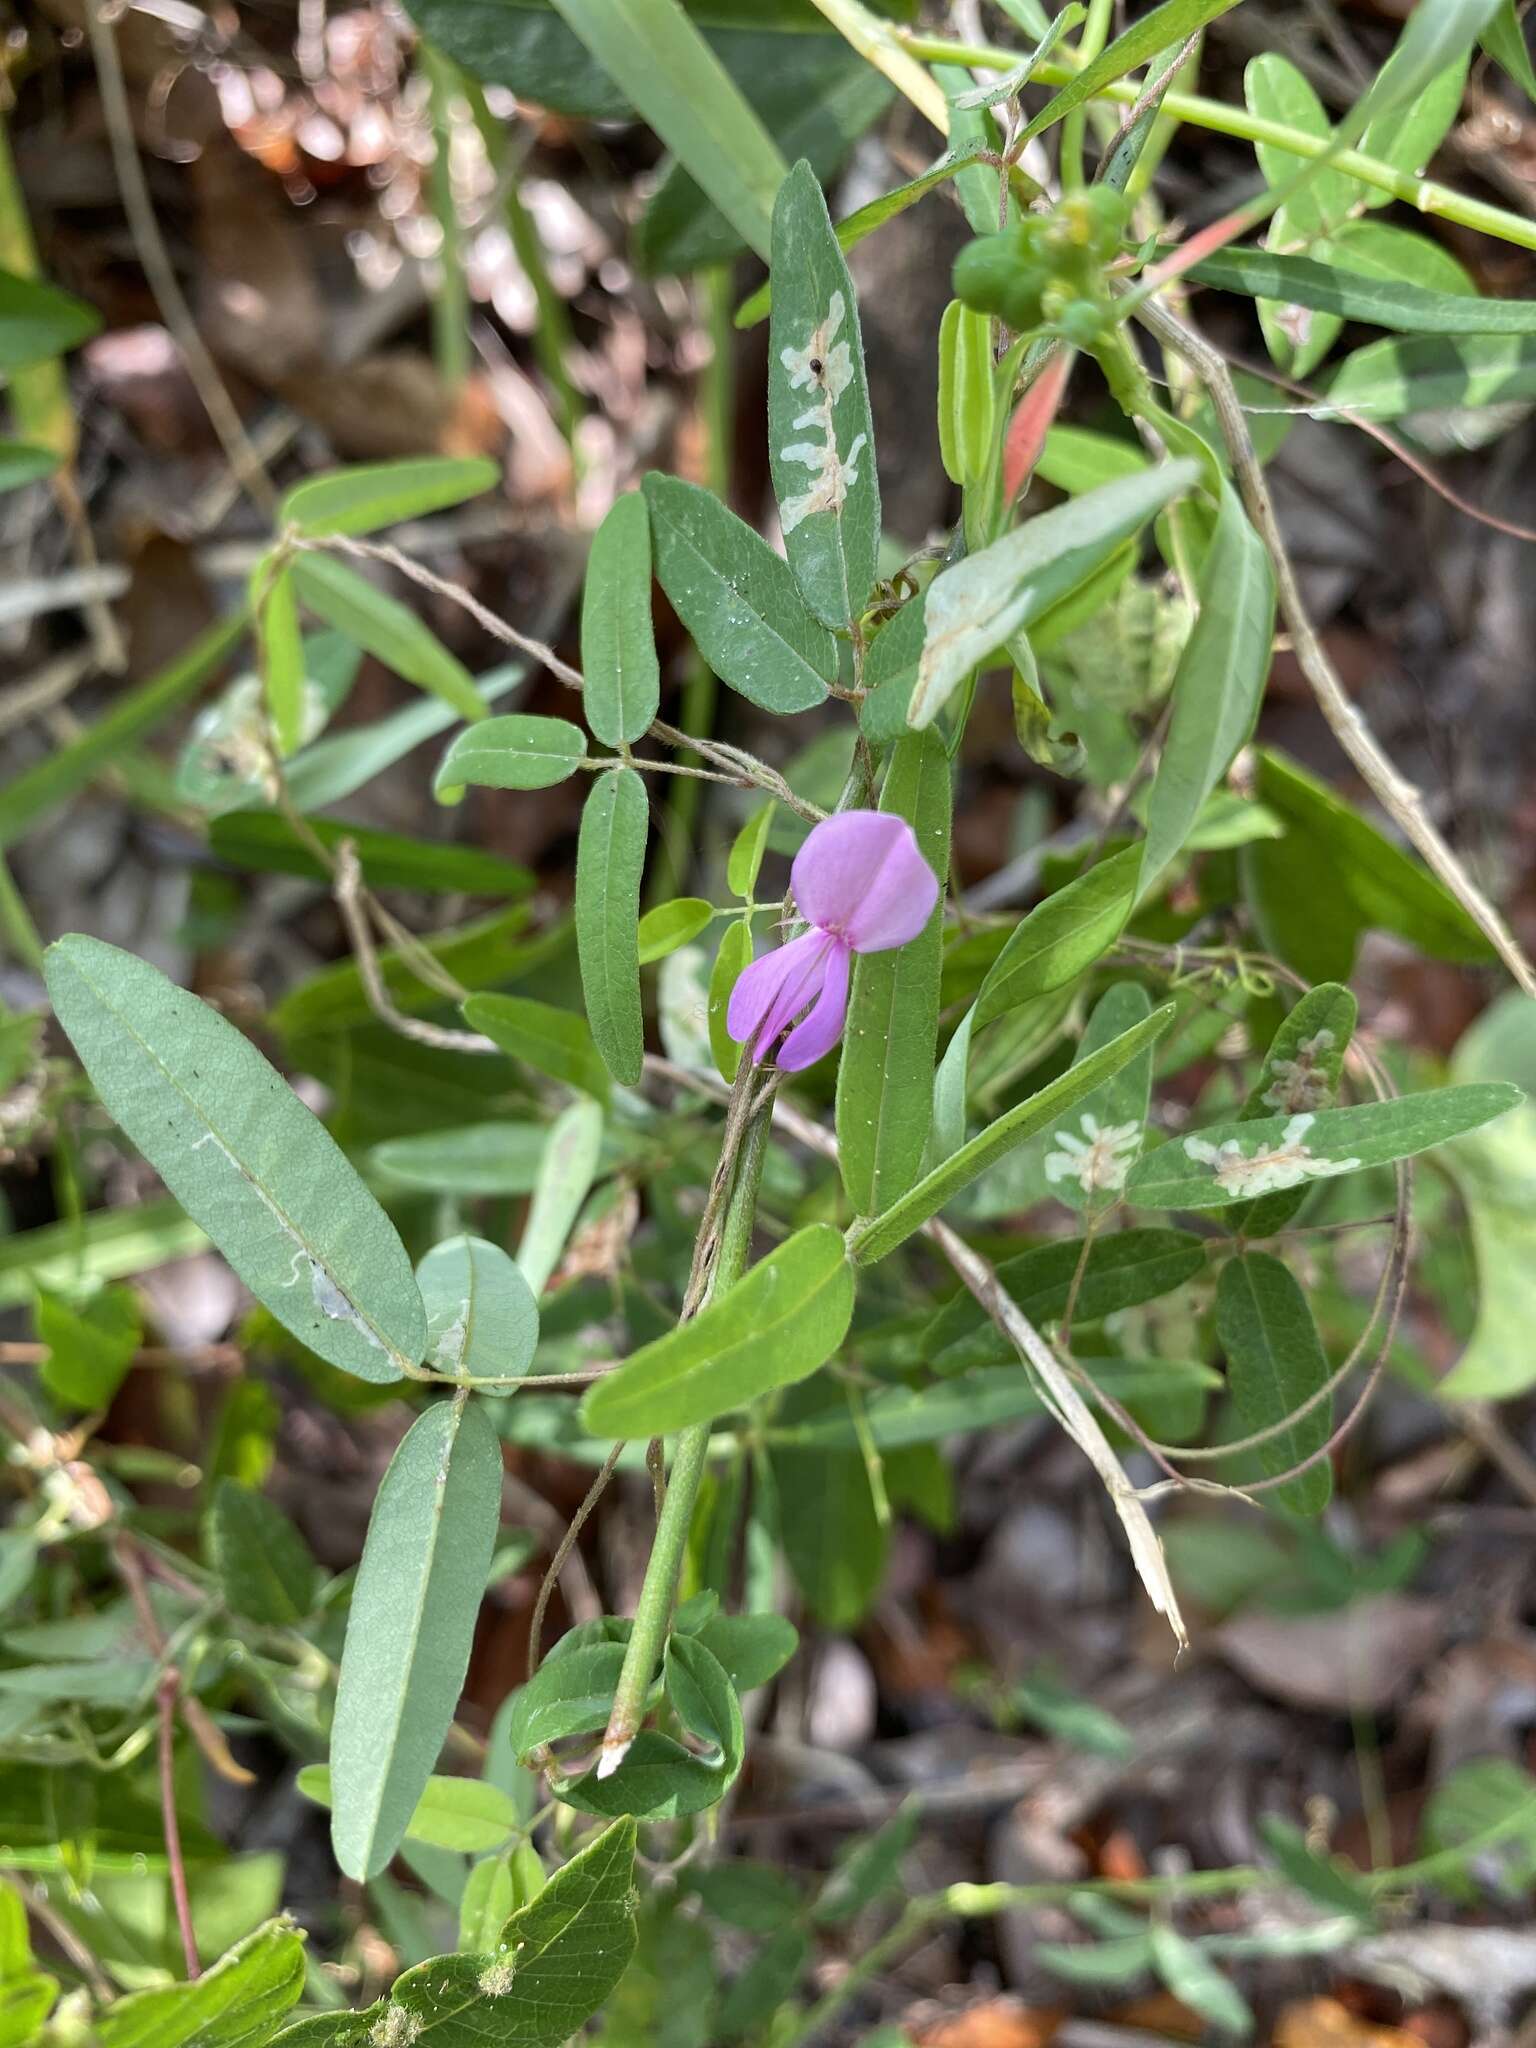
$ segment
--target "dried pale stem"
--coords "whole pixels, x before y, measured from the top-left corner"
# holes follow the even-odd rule
[[[117,181],[138,256],[164,323],[176,342],[194,386],[237,478],[264,514],[271,516],[277,508],[277,495],[206,346],[179,283],[159,226],[139,157],[109,0],[87,0],[86,16]]]
[[[530,1680],[539,1668],[543,1625],[553,1591],[571,1556],[583,1528],[607,1487],[625,1446],[622,1441],[614,1445],[557,1544],[539,1588],[531,1618],[528,1647],[528,1673]]]
[[[1419,790],[1395,767],[1348,695],[1306,611],[1239,398],[1222,355],[1194,330],[1150,298],[1137,307],[1136,316],[1160,341],[1188,360],[1209,390],[1245,504],[1271,556],[1274,567],[1280,609],[1291,634],[1293,650],[1333,733],[1373,794],[1441,882],[1474,920],[1524,992],[1536,997],[1536,971],[1499,912],[1482,892],[1426,813]]]
[[[485,606],[460,585],[429,570],[392,545],[330,535],[315,539],[295,540],[292,545],[304,550],[335,552],[388,565],[410,581],[464,610],[488,635],[544,666],[562,683],[579,692],[585,687],[582,672],[558,656],[550,645],[525,634]],[[717,779],[760,787],[801,817],[817,823],[826,813],[799,797],[776,771],[742,751],[684,732],[657,718],[647,729],[648,735],[672,747],[692,750],[724,771]],[[656,765],[635,761],[637,767]]]
[[[200,1969],[177,1814],[174,1763],[175,1718],[180,1685],[179,1672],[172,1666],[163,1671],[157,1691],[159,1763],[159,1780],[163,1830],[172,1891],[188,1979],[197,1979]]]

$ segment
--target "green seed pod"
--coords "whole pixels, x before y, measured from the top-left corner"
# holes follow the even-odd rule
[[[956,297],[973,310],[996,314],[1004,314],[1004,302],[1012,289],[1023,263],[1016,236],[1009,232],[976,239],[960,251],[953,268],[953,286]]]
[[[1086,299],[1076,299],[1062,308],[1055,316],[1054,323],[1063,338],[1076,347],[1092,349],[1102,337],[1105,317],[1098,306]]]

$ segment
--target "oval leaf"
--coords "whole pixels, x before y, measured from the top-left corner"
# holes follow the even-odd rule
[[[594,1435],[624,1438],[665,1434],[746,1406],[763,1394],[809,1376],[830,1358],[843,1340],[852,1314],[854,1287],[841,1235],[829,1225],[819,1223],[797,1233],[697,1316],[637,1352],[588,1392],[581,1407],[584,1426]]]
[[[606,1102],[610,1086],[608,1073],[602,1062],[585,1019],[577,1013],[528,998],[481,993],[464,1002],[463,1015],[471,1028],[494,1040],[503,1051],[554,1078]]]
[[[426,1362],[440,1373],[474,1379],[514,1377],[527,1371],[538,1340],[539,1316],[534,1296],[520,1267],[500,1247],[481,1238],[462,1235],[437,1244],[420,1262],[416,1275],[427,1313],[428,1340]]]
[[[1230,1260],[1221,1272],[1216,1295],[1216,1328],[1227,1361],[1228,1381],[1242,1436],[1285,1422],[1325,1384],[1331,1370],[1303,1291],[1287,1267],[1271,1254],[1250,1251]],[[1258,1460],[1270,1478],[1287,1471],[1320,1450],[1332,1434],[1332,1399],[1321,1401],[1255,1448]],[[1326,1459],[1321,1459],[1268,1496],[1291,1513],[1314,1517],[1324,1512],[1332,1493],[1332,1471]]]
[[[425,1314],[404,1248],[384,1212],[324,1127],[261,1054],[230,1024],[146,963],[99,940],[72,934],[48,949],[44,970],[58,1020],[71,1039],[103,1104],[253,1293],[288,1330],[326,1361],[369,1381],[393,1381],[420,1360],[426,1343]]]
[[[536,789],[560,783],[576,771],[586,754],[586,739],[578,727],[564,720],[520,714],[509,714],[485,719],[456,736],[435,773],[434,788],[439,796],[469,784],[505,789]]]
[[[790,714],[821,703],[838,674],[837,645],[830,632],[807,611],[789,566],[759,535],[705,489],[654,472],[644,479],[658,579],[705,661],[730,686],[767,711]]]
[[[1143,848],[1136,845],[1100,862],[1047,898],[1021,921],[988,972],[977,997],[975,1030],[1023,1003],[1066,984],[1093,964],[1121,933],[1135,903],[1142,869]]]

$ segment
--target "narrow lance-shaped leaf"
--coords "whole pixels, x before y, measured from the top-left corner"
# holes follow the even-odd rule
[[[535,1298],[541,1295],[563,1254],[573,1226],[596,1176],[603,1132],[603,1109],[597,1101],[581,1100],[564,1110],[552,1125],[515,1260]]]
[[[639,907],[649,809],[641,777],[633,769],[621,768],[599,775],[584,807],[578,843],[575,908],[579,963],[588,1017],[595,1043],[615,1081],[632,1086],[640,1079],[643,1061],[643,1033],[638,954]]]
[[[0,268],[0,374],[9,374],[73,349],[97,331],[102,322],[91,306],[39,278],[19,275]]]
[[[774,202],[771,269],[777,285],[772,311],[768,373],[768,428],[770,464],[789,564],[810,609],[827,625],[850,626],[862,613],[875,580],[880,514],[873,431],[855,292],[814,171],[803,158],[784,181]]]
[[[499,1246],[477,1237],[462,1235],[438,1243],[421,1261],[416,1272],[429,1322],[427,1361],[437,1372],[470,1380],[515,1377],[529,1369],[538,1338],[539,1316],[534,1296],[521,1269]]]
[[[787,171],[777,148],[723,66],[676,0],[554,0],[555,8],[597,61],[619,84],[657,134],[756,253],[768,258],[772,201]]]
[[[463,719],[474,720],[487,716],[487,705],[463,664],[441,643],[413,610],[378,588],[342,562],[322,554],[307,551],[295,557],[293,572],[299,596],[317,615],[406,680],[445,700]]]
[[[1203,260],[1188,273],[1193,281],[1219,289],[1296,305],[1400,332],[1436,335],[1497,335],[1536,334],[1536,299],[1482,298],[1470,292],[1432,289],[1410,279],[1378,275],[1351,267],[1351,238],[1340,236],[1336,261],[1323,262],[1311,256],[1232,247]]]
[[[827,1224],[814,1224],[796,1234],[695,1317],[639,1351],[589,1391],[582,1404],[582,1424],[594,1435],[624,1438],[665,1434],[746,1406],[765,1393],[806,1377],[824,1364],[842,1342],[853,1311],[854,1286],[841,1233]]]
[[[96,939],[73,934],[49,948],[44,971],[58,1020],[73,1042],[104,1106],[263,1305],[317,1355],[365,1380],[392,1381],[420,1361],[426,1340],[425,1315],[404,1248],[380,1206],[324,1127],[262,1055],[232,1025],[150,965]]]
[[[672,899],[649,909],[641,919],[638,934],[638,955],[640,966],[648,965],[673,953],[703,932],[713,920],[714,906],[706,899],[685,897]]]
[[[500,1447],[480,1404],[462,1393],[426,1409],[403,1438],[379,1487],[354,1588],[341,1664],[331,1744],[333,1847],[343,1871],[361,1881],[384,1869],[395,1853],[435,1765],[462,1688],[499,1518],[502,1472]]]
[[[494,1040],[501,1049],[535,1069],[605,1102],[609,1094],[610,1080],[585,1020],[577,1013],[529,998],[480,993],[469,998],[462,1007],[465,1020],[471,1028]]]
[[[584,586],[581,631],[585,716],[596,738],[618,748],[640,739],[657,713],[660,685],[651,607],[651,551],[649,515],[643,494],[630,490],[616,499],[593,537]]]
[[[518,1827],[518,1809],[508,1794],[490,1782],[460,1776],[436,1775],[430,1778],[408,1822],[404,1839],[477,1855],[501,1847]],[[317,1804],[328,1807],[333,1804],[330,1769],[312,1764],[298,1772],[297,1790]]]
[[[883,1215],[854,1229],[849,1236],[849,1251],[856,1264],[870,1264],[886,1256],[945,1206],[964,1186],[1017,1145],[1044,1128],[1134,1058],[1166,1029],[1175,1012],[1170,1004],[1015,1107],[948,1158]]]
[[[658,579],[704,659],[722,680],[762,708],[779,714],[800,711],[826,700],[827,684],[838,677],[837,645],[832,635],[807,609],[788,564],[756,533],[709,492],[682,480],[651,473],[644,481]]]
[[[293,570],[286,566],[268,579],[261,564],[253,580],[253,606],[260,600],[255,619],[267,705],[280,755],[291,755],[303,741],[305,718],[305,664]]]
[[[941,458],[947,475],[958,485],[975,482],[984,476],[992,449],[995,419],[995,407],[990,318],[954,299],[946,308],[940,324],[938,416]]]
[[[722,1076],[727,1082],[734,1082],[743,1050],[742,1046],[731,1037],[728,1027],[728,1006],[736,982],[755,956],[750,918],[744,916],[727,925],[712,965],[707,995],[707,1026],[711,1053]]]
[[[1237,0],[1165,0],[1114,40],[1041,109],[1016,141],[1026,142],[1093,97],[1101,88],[1140,66],[1166,48],[1183,41],[1197,29],[1228,10]]]
[[[498,480],[497,464],[483,458],[424,458],[350,467],[303,482],[285,494],[278,509],[278,528],[291,528],[303,536],[360,535],[453,506],[492,487]]]
[[[1276,598],[1274,576],[1268,553],[1230,484],[1224,484],[1215,531],[1200,575],[1200,612],[1179,661],[1172,689],[1172,718],[1151,791],[1141,889],[1145,892],[1183,845],[1207,796],[1215,788],[1253,728],[1269,668]]]
[[[907,735],[894,747],[879,806],[911,823],[920,849],[941,882],[940,898],[923,932],[903,947],[856,956],[836,1097],[839,1161],[845,1188],[856,1215],[878,1215],[909,1189],[921,1170],[931,1115],[938,1020],[944,884],[948,874],[951,813],[951,766],[946,748],[935,733]]]
[[[976,1030],[1032,998],[1066,985],[1093,964],[1121,933],[1135,902],[1142,868],[1143,848],[1135,845],[1098,863],[1047,898],[1019,923],[989,971],[976,999]]]
[[[1488,1083],[1449,1087],[1348,1108],[1220,1124],[1165,1143],[1136,1164],[1127,1181],[1127,1197],[1139,1207],[1210,1209],[1363,1168],[1389,1165],[1482,1126],[1522,1101],[1521,1091],[1510,1084]]]
[[[1331,1370],[1304,1294],[1285,1263],[1265,1252],[1247,1252],[1228,1261],[1221,1274],[1216,1294],[1216,1325],[1241,1434],[1246,1436],[1296,1418],[1256,1448],[1264,1472],[1271,1478],[1289,1470],[1320,1450],[1332,1433],[1332,1400],[1319,1401],[1304,1414],[1296,1413],[1326,1382]],[[1303,1517],[1321,1514],[1332,1494],[1332,1473],[1326,1459],[1321,1459],[1270,1494],[1277,1505]]]
[[[928,725],[959,683],[1017,632],[1080,584],[1160,509],[1199,478],[1195,463],[1180,459],[1103,486],[1029,520],[988,547],[942,571],[927,591],[925,641],[907,718],[915,728]]]

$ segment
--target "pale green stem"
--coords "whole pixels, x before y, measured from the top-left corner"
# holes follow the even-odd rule
[[[470,368],[468,287],[463,260],[463,236],[453,184],[452,157],[460,85],[456,67],[427,43],[420,44],[420,62],[430,87],[434,151],[429,184],[433,208],[442,234],[438,281],[431,305],[435,361],[440,376],[450,391],[457,391],[466,380]]]
[[[1536,249],[1536,222],[1394,167],[1352,148],[1330,156],[1330,168],[1390,195],[1425,215],[1445,219],[1527,249]],[[1245,141],[1269,144],[1298,158],[1309,159],[1329,154],[1329,138],[1309,134],[1226,103],[1198,95],[1170,92],[1163,101],[1163,116]],[[997,70],[1014,68],[1024,54],[990,45],[961,44],[940,37],[900,34],[901,45],[908,53],[929,62],[957,64]],[[1056,51],[1035,73],[1040,82],[1064,86],[1081,67]],[[1108,83],[1096,97],[1126,105],[1134,105],[1142,89],[1137,81],[1123,79]]]
[[[1068,114],[1062,125],[1059,166],[1062,192],[1076,191],[1084,182],[1083,146],[1086,127],[1086,108],[1080,108]],[[1075,49],[1078,66],[1091,62],[1105,47],[1112,19],[1113,0],[1089,0],[1088,16]]]
[[[705,1421],[682,1431],[675,1442],[668,1482],[597,1767],[598,1777],[611,1776],[622,1763],[642,1723],[653,1674],[664,1645],[710,1445],[711,1425]],[[741,1276],[748,1254],[771,1119],[766,1103],[743,1132],[707,1290],[711,1297],[723,1293]],[[757,1070],[744,1059],[724,1139],[722,1163],[728,1172],[736,1119],[757,1081]],[[703,1285],[690,1285],[695,1311],[705,1297]],[[712,1228],[706,1215],[701,1241]]]

